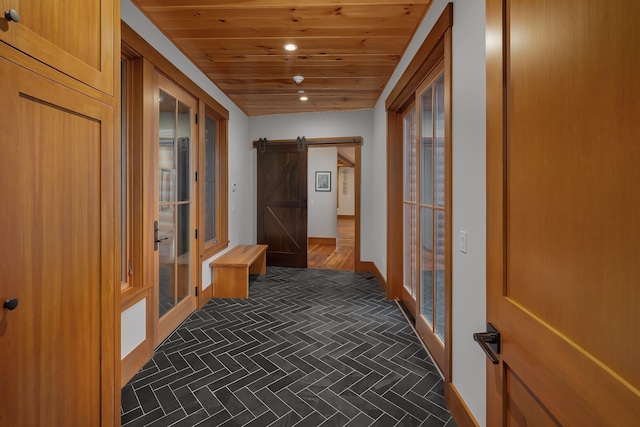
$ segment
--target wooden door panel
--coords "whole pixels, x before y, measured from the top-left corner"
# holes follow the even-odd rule
[[[489,372],[489,425],[503,425],[523,419],[531,425],[543,425],[523,389],[561,425],[633,425],[640,417],[640,366],[637,362],[640,344],[636,338],[640,323],[636,308],[640,305],[640,248],[634,237],[640,235],[640,168],[636,167],[640,154],[640,122],[640,86],[635,75],[639,62],[633,53],[640,48],[640,35],[635,24],[640,16],[640,4],[630,0],[606,5],[572,1],[489,0],[487,9],[488,101],[488,320],[502,333],[502,363]],[[500,403],[504,394],[509,397],[511,407],[521,408],[518,415],[509,414]]]
[[[506,388],[509,392],[507,394],[507,399],[505,403],[506,408],[506,426],[521,427],[533,426],[538,427],[558,427],[562,426],[558,422],[522,382],[513,371],[506,367],[505,370],[505,378]]]
[[[0,117],[0,125],[4,130],[0,136],[0,192],[5,200],[0,215],[4,238],[0,240],[0,299],[17,298],[20,305],[13,311],[3,310],[0,322],[0,375],[4,383],[0,390],[0,425],[98,425],[111,419],[115,387],[113,375],[115,303],[113,240],[105,237],[113,231],[113,211],[102,204],[101,197],[113,197],[112,109],[2,59],[0,63],[0,89],[3,94],[3,113]]]
[[[114,36],[119,20],[113,0],[86,0],[73,3],[73,8],[67,3],[59,0],[38,2],[22,0],[0,0],[3,12],[13,8],[19,15],[19,22],[11,22],[0,19],[0,40],[5,42],[66,74],[90,85],[108,94],[113,94],[113,72]]]
[[[258,208],[258,216],[257,236],[258,243],[268,245],[267,254],[267,265],[275,265],[297,267],[307,267],[307,150],[300,152],[295,144],[269,145],[265,153],[258,152],[257,184]]]

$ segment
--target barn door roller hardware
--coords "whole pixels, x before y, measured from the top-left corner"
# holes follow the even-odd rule
[[[265,153],[267,148],[267,138],[259,138],[258,143],[258,149],[260,153]]]
[[[308,146],[308,144],[305,136],[301,136],[303,137],[297,137],[296,143],[298,152],[303,152],[307,150]]]

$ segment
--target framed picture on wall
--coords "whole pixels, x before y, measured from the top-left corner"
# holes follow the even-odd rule
[[[331,192],[331,171],[315,171],[315,192]]]

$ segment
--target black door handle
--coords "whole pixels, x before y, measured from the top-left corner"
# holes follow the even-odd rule
[[[13,310],[16,308],[17,308],[19,302],[18,299],[14,298],[10,299],[9,299],[4,302],[3,307],[4,309]]]
[[[487,332],[482,332],[472,334],[474,339],[479,345],[486,354],[492,364],[498,364],[499,360],[498,356],[500,353],[500,334],[489,322],[487,325]]]
[[[159,245],[163,240],[167,240],[169,238],[167,237],[163,238],[159,238],[159,232],[160,230],[158,221],[154,221],[154,251],[156,251],[159,249]]]

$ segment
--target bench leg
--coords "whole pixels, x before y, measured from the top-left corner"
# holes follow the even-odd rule
[[[260,255],[251,265],[249,270],[250,274],[266,274],[266,250],[263,250]]]
[[[214,271],[213,294],[214,298],[248,298],[248,269],[245,267],[216,267],[212,270]]]

